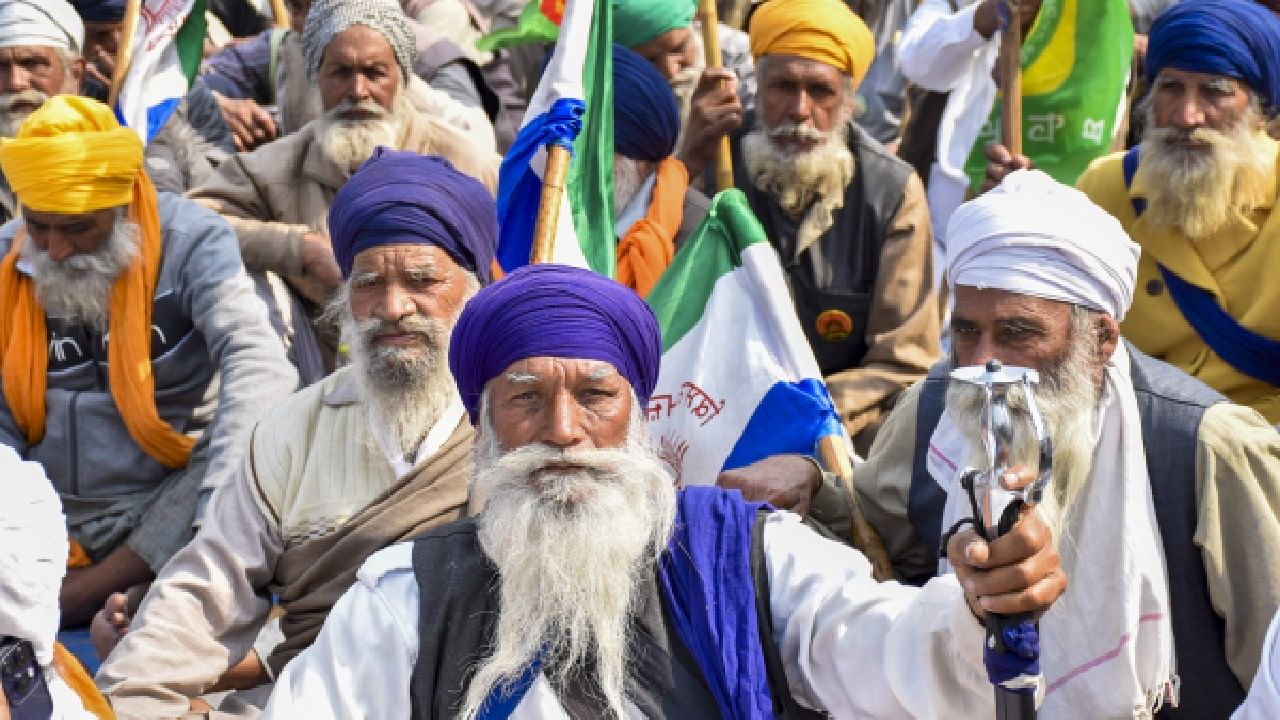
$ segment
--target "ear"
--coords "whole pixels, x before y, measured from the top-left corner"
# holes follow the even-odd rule
[[[1111,358],[1121,338],[1119,325],[1113,317],[1105,313],[1097,313],[1094,327],[1094,331],[1097,338],[1098,356],[1101,362],[1105,362]]]

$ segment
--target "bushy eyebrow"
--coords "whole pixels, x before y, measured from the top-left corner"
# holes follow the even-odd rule
[[[587,374],[587,379],[591,381],[598,381],[603,380],[616,374],[616,370],[612,366],[604,365],[605,366],[598,367]]]
[[[513,383],[525,384],[537,382],[540,378],[535,374],[524,372],[511,372],[507,374],[507,380]]]

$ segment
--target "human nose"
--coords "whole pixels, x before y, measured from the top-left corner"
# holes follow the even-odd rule
[[[412,298],[398,283],[388,283],[376,310],[379,317],[388,322],[398,321],[414,313],[416,308]]]
[[[582,421],[582,408],[570,392],[559,392],[554,395],[546,410],[548,414],[541,440],[551,446],[563,449],[567,449],[582,445],[586,439]]]

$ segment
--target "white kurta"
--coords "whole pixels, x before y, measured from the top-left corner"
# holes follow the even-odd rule
[[[1280,636],[1280,614],[1276,614],[1267,632],[1261,655],[1261,661],[1245,701],[1239,709],[1232,715],[1231,720],[1273,720],[1280,717]]]
[[[954,576],[933,579],[923,589],[873,581],[870,565],[860,553],[816,535],[791,513],[777,512],[764,525],[764,545],[777,643],[793,695],[801,703],[841,718],[992,717],[994,697],[981,662],[984,631],[971,614]],[[406,720],[410,717],[410,682],[418,651],[419,594],[412,566],[412,545],[403,543],[374,554],[360,570],[357,583],[337,602],[316,642],[289,664],[278,680],[264,718],[322,718]],[[512,720],[566,717],[549,684],[540,676],[517,708]]]

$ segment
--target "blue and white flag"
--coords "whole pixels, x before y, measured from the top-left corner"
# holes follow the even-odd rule
[[[146,144],[164,124],[188,91],[200,65],[206,28],[205,9],[207,0],[142,0],[137,29],[133,37],[131,59],[114,108],[117,117],[122,124],[136,130]]]
[[[835,408],[795,312],[778,258],[740,190],[727,190],[714,197],[708,217],[682,247],[646,300],[656,313],[663,334],[664,352],[657,386],[646,411],[649,433],[683,485],[713,484],[722,470],[738,468],[778,453],[814,454],[821,438],[844,433]]]
[[[613,102],[612,89],[611,8],[609,0],[541,0],[542,14],[562,27],[553,54],[527,109],[524,124],[501,165],[497,203],[500,231],[497,258],[503,270],[508,272],[529,262],[545,172],[548,142],[571,146],[573,154],[558,218],[553,262],[588,268],[610,277],[614,275],[615,244],[613,222]]]

